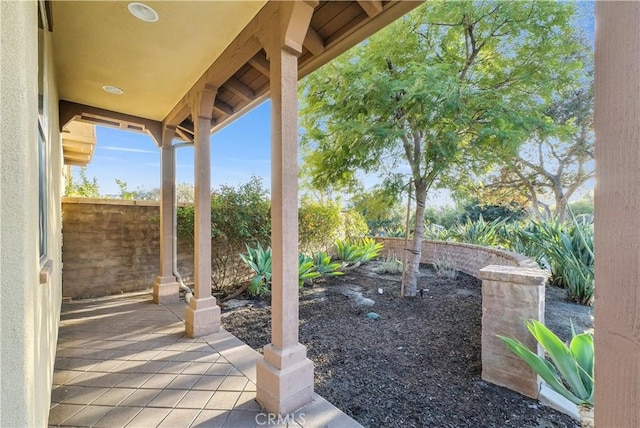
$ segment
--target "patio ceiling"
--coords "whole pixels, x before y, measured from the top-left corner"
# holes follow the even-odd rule
[[[269,61],[255,34],[271,30],[268,26],[278,2],[240,2],[194,1],[177,2],[149,1],[144,3],[155,9],[160,17],[157,22],[147,23],[134,18],[127,10],[127,2],[87,2],[53,2],[53,27],[55,56],[61,105],[61,125],[76,119],[150,133],[159,142],[163,124],[177,127],[177,137],[187,141],[193,139],[193,124],[190,118],[189,104],[194,94],[206,87],[217,88],[211,123],[212,132],[231,122],[270,96]],[[316,7],[299,58],[299,77],[303,77],[419,5],[421,1],[362,1],[321,1]],[[105,85],[113,85],[125,91],[122,95],[109,94],[101,88]]]

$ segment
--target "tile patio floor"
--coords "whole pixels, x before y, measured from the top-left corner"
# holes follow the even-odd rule
[[[256,382],[255,361],[261,356],[227,331],[197,339],[190,339],[184,333],[184,304],[164,306],[153,304],[149,293],[135,293],[63,304],[53,381],[49,426],[104,427],[257,427],[274,426],[255,400]],[[278,426],[305,427],[357,427],[361,426],[325,400],[316,395],[315,401]]]

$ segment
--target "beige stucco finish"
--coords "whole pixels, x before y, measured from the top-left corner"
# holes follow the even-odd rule
[[[156,23],[148,23],[134,18],[129,12],[125,1],[63,1],[53,3],[55,61],[59,76],[60,98],[79,103],[161,121],[171,109],[264,5],[265,1],[146,1],[160,16]],[[113,85],[126,91],[123,95],[112,95],[102,90],[102,85]]]
[[[50,56],[45,62],[46,74],[45,90],[48,96],[49,126],[43,130],[48,141],[47,155],[49,159],[48,196],[48,239],[47,254],[49,261],[48,279],[40,284],[40,273],[38,229],[38,161],[37,119],[38,115],[38,33],[36,2],[1,2],[0,6],[1,27],[0,64],[2,71],[0,78],[0,172],[0,341],[2,350],[0,360],[0,394],[2,401],[0,408],[0,426],[46,426],[48,413],[61,298],[61,267],[60,193],[62,162],[62,152],[57,125],[57,97]],[[46,52],[51,53],[50,34],[45,33]]]

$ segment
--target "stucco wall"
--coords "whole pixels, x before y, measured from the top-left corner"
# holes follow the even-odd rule
[[[157,202],[74,198],[63,198],[63,225],[64,237],[63,258],[64,262],[63,283],[63,293],[64,297],[79,298],[93,297],[132,291],[146,290],[152,286],[159,272],[160,249],[159,242],[159,206]],[[178,269],[185,281],[189,281],[193,274],[193,245],[180,239],[178,245]]]
[[[421,262],[427,264],[431,264],[442,259],[449,258],[455,262],[455,269],[475,277],[479,279],[479,270],[489,265],[515,266],[529,268],[540,268],[535,262],[525,256],[507,251],[470,244],[450,242],[425,240],[422,247]],[[379,241],[384,243],[384,252],[395,253],[398,258],[402,259],[404,251],[404,238],[375,238]]]
[[[39,256],[38,138],[37,129],[38,107],[38,26],[36,1],[15,2],[0,1],[1,38],[0,51],[0,148],[0,341],[1,345],[0,362],[0,426],[32,427],[47,425],[61,298],[61,246],[60,223],[61,147],[57,124],[57,93],[53,74],[50,34],[45,33],[45,88],[47,96],[48,126],[43,130],[47,140],[48,173],[47,224],[47,276],[40,281],[42,267]]]

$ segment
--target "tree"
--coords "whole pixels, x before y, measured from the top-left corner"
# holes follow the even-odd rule
[[[394,174],[402,162],[409,167],[408,181],[412,183],[416,208],[410,263],[406,271],[407,295],[414,297],[421,254],[426,196],[430,188],[460,179],[452,174],[457,170],[478,172],[497,156],[515,152],[519,144],[526,139],[540,117],[540,104],[549,99],[554,86],[571,86],[572,71],[580,65],[567,58],[580,47],[570,24],[575,5],[558,2],[434,2],[426,4],[308,77],[301,86],[304,163],[315,187],[354,184],[357,170]]]
[[[97,178],[93,177],[90,181],[86,175],[86,167],[82,167],[79,172],[80,183],[75,182],[72,174],[70,173],[67,178],[65,186],[65,195],[73,197],[100,198],[99,187]]]

